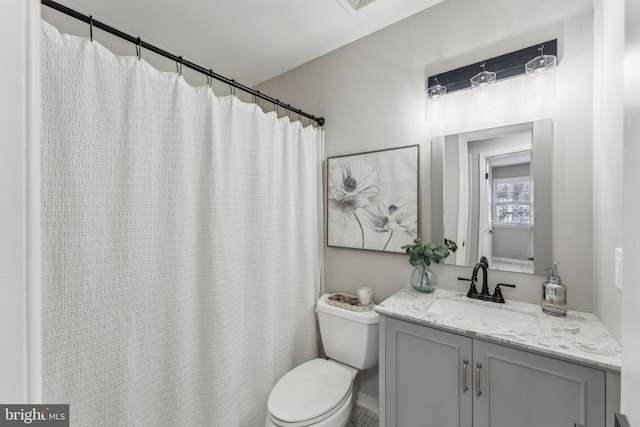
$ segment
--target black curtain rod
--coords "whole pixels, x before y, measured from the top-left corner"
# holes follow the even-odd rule
[[[259,91],[254,90],[235,81],[184,59],[180,56],[174,55],[161,49],[103,23],[92,18],[92,16],[87,16],[51,0],[40,0],[42,4],[67,15],[91,25],[91,30],[95,27],[132,43],[140,47],[172,60],[181,65],[187,67],[252,95],[256,97],[267,101],[272,104],[283,108],[301,116],[316,122],[318,126],[322,126],[326,123],[323,117],[316,117],[273,98],[263,94]]]

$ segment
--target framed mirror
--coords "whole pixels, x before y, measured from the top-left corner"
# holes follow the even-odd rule
[[[432,241],[437,242],[447,238],[458,243],[458,251],[447,258],[444,263],[472,267],[485,258],[491,269],[542,275],[552,261],[552,123],[550,119],[432,138]]]

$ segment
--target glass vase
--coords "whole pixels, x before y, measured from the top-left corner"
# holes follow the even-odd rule
[[[437,288],[437,279],[434,273],[425,264],[415,267],[410,280],[412,288],[419,292],[430,293],[434,292]]]

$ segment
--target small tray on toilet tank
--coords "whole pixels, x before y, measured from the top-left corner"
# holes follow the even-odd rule
[[[328,304],[338,307],[353,311],[357,311],[359,312],[372,310],[374,307],[374,303],[364,306],[360,305],[359,301],[357,296],[341,293],[336,293],[330,295],[327,300]]]

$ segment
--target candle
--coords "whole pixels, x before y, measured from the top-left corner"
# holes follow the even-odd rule
[[[367,306],[371,304],[372,300],[373,289],[369,287],[358,287],[357,293],[360,305],[363,306]]]

